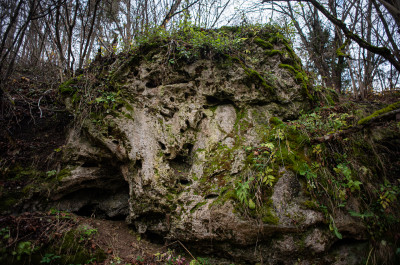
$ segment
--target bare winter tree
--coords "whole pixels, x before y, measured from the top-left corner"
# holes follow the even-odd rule
[[[0,97],[2,97],[4,89],[3,85],[13,72],[16,64],[34,67],[51,64],[53,69],[58,69],[60,79],[74,75],[75,70],[83,68],[100,48],[114,54],[117,49],[128,50],[136,43],[141,35],[160,28],[171,29],[182,25],[180,21],[185,21],[184,25],[194,25],[209,28],[215,27],[221,19],[224,12],[232,1],[228,0],[15,0],[0,0],[0,62],[2,66],[0,70]]]
[[[390,1],[371,0],[351,1],[342,1],[330,0],[324,1],[308,0],[296,1],[292,0],[280,1],[263,0],[260,2],[274,4],[281,3],[285,7],[280,10],[292,18],[300,36],[304,35],[302,31],[304,24],[308,29],[311,23],[304,18],[304,13],[293,12],[293,2],[302,10],[307,7],[306,13],[316,13],[311,11],[310,5],[332,23],[326,26],[331,30],[333,36],[332,40],[335,51],[329,55],[334,64],[330,65],[330,71],[331,75],[326,75],[326,68],[322,67],[323,63],[317,63],[316,56],[312,57],[315,64],[320,66],[318,70],[321,76],[328,76],[332,80],[333,84],[327,85],[335,88],[338,92],[342,90],[341,85],[344,68],[348,68],[348,76],[351,81],[353,89],[355,95],[362,98],[372,91],[375,74],[382,74],[382,71],[377,71],[378,67],[388,67],[385,61],[399,72],[400,70],[400,59],[398,46],[400,42],[400,33],[398,25],[398,0]],[[391,70],[391,79],[398,80],[398,74],[393,75]],[[307,38],[301,37],[303,44],[307,43]],[[299,20],[299,16],[302,16],[302,20]],[[310,49],[307,49],[311,57]],[[311,45],[303,45],[307,47]]]
[[[44,45],[44,32],[38,32],[36,31],[39,27],[41,19],[49,15],[54,9],[54,5],[50,2],[35,0],[25,1],[27,0],[14,1],[8,0],[1,2],[0,18],[1,16],[0,29],[1,36],[0,45],[0,65],[2,65],[0,72],[0,99],[2,98],[4,91],[4,82],[9,78],[13,71],[18,58],[21,58],[21,47],[22,49],[22,53],[28,54],[32,60],[38,60]],[[36,44],[33,49],[29,49],[29,41]],[[41,13],[40,7],[41,3],[45,7]]]

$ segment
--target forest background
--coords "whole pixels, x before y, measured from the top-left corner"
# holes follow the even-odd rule
[[[237,0],[18,0],[1,0],[0,7],[0,92],[2,111],[12,106],[13,98],[9,95],[15,93],[13,84],[20,78],[33,78],[56,85],[74,75],[88,65],[96,57],[128,50],[140,44],[145,36],[158,31],[170,32],[185,27],[198,27],[206,30],[228,25],[241,25],[261,23],[272,23],[279,27],[294,44],[297,52],[301,57],[306,71],[313,77],[314,85],[320,85],[334,89],[339,93],[347,93],[359,99],[368,98],[376,93],[397,90],[399,85],[400,57],[400,0],[353,0],[349,1],[337,0],[278,1],[254,0],[249,1]],[[50,93],[46,90],[39,93]]]

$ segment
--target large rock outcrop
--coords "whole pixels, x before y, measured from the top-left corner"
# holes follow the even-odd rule
[[[299,61],[283,38],[261,38],[256,35],[243,41],[248,58],[237,58],[232,55],[215,58],[198,58],[191,62],[177,59],[171,62],[168,58],[171,46],[166,43],[149,46],[128,57],[119,56],[110,61],[98,76],[107,72],[105,80],[114,87],[109,93],[100,82],[96,88],[105,92],[97,100],[98,104],[107,103],[100,113],[88,116],[79,128],[71,130],[67,144],[63,150],[66,168],[70,170],[69,176],[63,178],[51,197],[61,209],[113,218],[123,217],[141,233],[184,242],[200,251],[219,253],[219,257],[242,262],[254,263],[266,261],[270,264],[309,264],[313,262],[336,264],[352,264],[360,261],[345,258],[342,262],[335,253],[352,256],[365,250],[363,241],[334,244],[338,239],[329,229],[324,215],[306,204],[311,200],[304,181],[287,165],[274,170],[275,178],[271,187],[265,184],[260,202],[244,203],[238,199],[238,186],[255,177],[246,147],[260,145],[265,142],[266,131],[270,130],[272,117],[288,120],[296,118],[302,110],[310,109],[311,102],[306,78]],[[350,217],[345,216],[335,224],[348,238],[365,239],[365,229]],[[68,107],[79,117],[77,96],[64,87]]]

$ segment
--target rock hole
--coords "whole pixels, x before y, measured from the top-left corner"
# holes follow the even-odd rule
[[[77,211],[75,213],[80,216],[93,217],[99,219],[104,219],[117,221],[121,221],[126,219],[127,215],[127,213],[121,213],[111,216],[109,216],[107,212],[102,209],[100,209],[100,207],[98,203],[91,203],[93,204],[89,204],[85,205]]]
[[[178,154],[174,159],[170,160],[170,167],[175,170],[175,173],[178,179],[181,178],[186,178],[187,175],[191,167],[190,161],[188,155],[186,154]]]
[[[157,233],[156,231],[152,230],[152,227],[163,227],[163,226],[168,229],[169,221],[169,217],[167,217],[165,213],[155,212],[149,212],[140,217],[135,221],[135,225],[136,231],[140,232],[139,231],[140,224],[145,224],[147,228],[146,229],[144,233],[144,237],[148,240],[154,243],[160,244],[164,244],[164,239],[163,232]]]
[[[208,104],[214,105],[219,103],[220,101],[219,99],[213,96],[206,96],[206,100]]]
[[[187,99],[189,98],[189,93],[184,93],[184,98]]]
[[[176,100],[172,97],[170,97],[170,101],[173,102]]]
[[[188,120],[185,120],[185,125],[186,123],[187,128],[190,128],[190,124]]]
[[[106,214],[98,209],[97,210],[98,204],[87,204],[89,205],[85,205],[76,212],[77,215],[90,217],[92,216],[101,217],[99,218],[104,218]]]
[[[213,194],[209,194],[205,196],[205,199],[211,199],[216,198],[220,195],[216,194],[212,193]]]
[[[119,141],[118,140],[114,140],[111,142],[118,145],[119,143]]]
[[[331,248],[329,249],[335,250],[339,250],[341,248],[345,248],[349,246],[353,246],[357,244],[361,244],[366,241],[360,240],[359,240],[352,238],[344,238],[340,240],[339,240],[332,244]]]
[[[187,185],[191,184],[191,181],[187,179],[182,178],[178,180],[178,184],[179,183],[183,185]]]
[[[185,164],[187,163],[186,159],[187,161],[187,157],[181,155],[177,155],[174,159],[171,160],[171,163],[178,164]]]
[[[191,156],[194,145],[190,143],[187,143],[183,145],[183,149],[186,149],[187,151],[187,155],[190,157]]]
[[[77,205],[83,203],[72,211],[79,215],[112,220],[124,220],[129,212],[129,207],[128,203],[129,199],[129,188],[127,184],[124,180],[119,179],[111,180],[104,182],[102,186],[81,189],[70,194],[63,198],[63,202],[68,202],[67,205]],[[87,185],[91,185],[88,182]]]
[[[181,128],[180,131],[180,133],[184,133],[185,131],[185,130]]]
[[[158,142],[162,150],[166,150],[166,147],[164,143],[163,145],[163,143],[159,141],[160,142]]]
[[[149,88],[154,88],[158,86],[158,82],[155,80],[150,80],[146,83],[146,87]]]
[[[225,95],[224,95],[220,97],[210,96],[206,96],[206,100],[208,105],[213,105],[211,106],[218,105],[227,105],[229,104],[235,106],[235,103]]]
[[[163,245],[164,245],[165,241],[163,236],[153,232],[149,231],[148,230],[145,234],[145,238],[151,242],[156,244]]]

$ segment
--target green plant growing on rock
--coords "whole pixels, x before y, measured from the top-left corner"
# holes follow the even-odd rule
[[[46,173],[48,177],[51,177],[56,175],[57,173],[57,171],[55,170],[49,170],[51,171],[47,171]]]
[[[341,234],[336,226],[334,219],[332,216],[333,215],[328,216],[330,217],[330,222],[329,226],[330,230],[334,232],[334,233],[338,239],[342,239],[343,238],[342,234]]]
[[[110,111],[111,110],[115,110],[116,107],[118,102],[117,101],[118,95],[119,97],[119,92],[102,92],[100,97],[98,97],[95,99],[95,103],[102,105],[102,106],[106,111],[108,114]]]
[[[9,238],[10,238],[10,231],[8,227],[4,227],[0,229],[0,237],[5,240]]]
[[[19,262],[24,255],[29,256],[37,250],[32,242],[28,241],[21,241],[23,242],[19,242],[15,249],[11,254],[16,257]]]
[[[196,257],[198,258],[193,260],[188,264],[191,265],[209,265],[211,264],[207,258]]]
[[[262,181],[262,183],[268,186],[273,186],[275,179],[275,177],[269,173],[274,172],[272,171],[274,170],[269,167],[267,167],[264,172],[260,172],[259,175],[261,177]]]
[[[42,261],[41,259],[40,263],[49,263],[47,264],[51,263],[56,260],[61,258],[62,257],[51,253],[47,253],[42,257]]]
[[[390,184],[388,181],[385,181],[385,183],[381,185],[380,191],[379,194],[379,202],[381,205],[383,209],[387,209],[393,202],[397,200],[397,198],[400,193],[400,187],[395,185]]]
[[[254,180],[254,178],[250,178],[249,180],[241,182],[238,182],[236,185],[236,194],[238,198],[241,203],[247,206],[251,209],[253,209],[255,208],[255,204],[251,198],[249,198],[250,196],[250,182]]]
[[[347,181],[348,182],[343,183],[343,185],[344,187],[349,189],[352,193],[353,192],[357,190],[360,190],[360,185],[362,185],[362,182],[358,181],[355,181],[352,179],[351,172],[350,168],[346,165],[342,163],[343,164],[340,164],[335,168],[334,169],[335,172],[343,175]]]
[[[122,264],[123,262],[123,261],[120,257],[116,256],[113,256],[113,258],[110,263],[110,265],[115,265]]]
[[[311,169],[307,163],[303,163],[301,168],[299,172],[299,174],[305,177],[307,181],[307,183],[311,189],[315,189],[316,187],[316,182],[317,174]]]
[[[56,219],[60,220],[71,219],[71,214],[69,212],[65,211],[61,211],[57,209],[53,208],[51,208],[48,213],[48,214],[53,215],[57,218]]]
[[[97,233],[97,229],[93,228],[89,228],[88,226],[84,225],[79,230],[80,235],[79,242],[90,241],[95,234]]]

